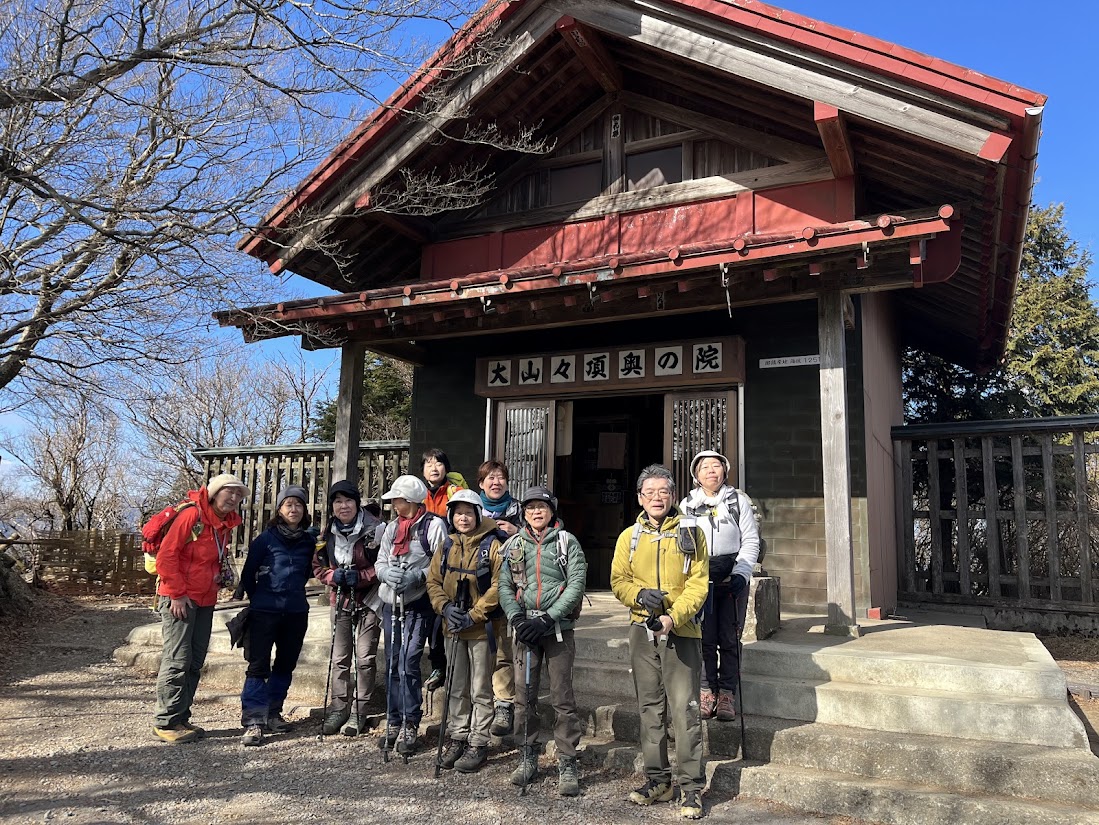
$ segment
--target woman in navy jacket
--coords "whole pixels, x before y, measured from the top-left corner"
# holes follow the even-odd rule
[[[240,588],[249,596],[250,608],[245,654],[248,664],[242,695],[243,745],[260,745],[265,730],[279,733],[289,731],[291,726],[281,714],[307,630],[309,607],[306,595],[306,583],[312,575],[312,559],[316,542],[315,534],[309,529],[311,520],[306,508],[307,494],[303,487],[291,485],[283,489],[277,497],[277,509],[266,530],[251,542],[241,576]],[[275,651],[274,664],[270,661],[273,647]]]

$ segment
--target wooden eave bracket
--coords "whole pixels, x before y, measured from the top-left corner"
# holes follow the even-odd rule
[[[598,35],[594,30],[570,16],[564,16],[556,23],[556,29],[580,61],[606,92],[616,92],[622,90],[622,80],[621,71]]]
[[[814,101],[814,119],[835,178],[854,176],[855,171],[855,160],[844,116],[837,108],[819,101]]]
[[[909,244],[909,253],[914,286],[918,288],[926,285],[946,282],[958,271],[961,262],[964,221],[956,216],[950,222],[948,231],[932,238],[921,240],[911,240]]]

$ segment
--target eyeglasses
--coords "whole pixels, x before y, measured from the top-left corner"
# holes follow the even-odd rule
[[[658,491],[644,492],[638,494],[643,500],[650,501],[656,498],[667,500],[672,499],[672,491],[666,488]]]

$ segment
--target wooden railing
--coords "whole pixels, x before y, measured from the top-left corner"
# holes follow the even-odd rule
[[[896,476],[900,601],[1099,613],[1096,595],[1099,567],[1099,416],[919,425],[892,428]]]
[[[206,479],[218,473],[231,473],[242,479],[249,487],[251,494],[242,504],[243,525],[234,534],[232,546],[236,557],[243,555],[252,539],[264,529],[273,514],[279,489],[291,483],[305,487],[309,498],[307,508],[315,525],[323,525],[327,516],[327,496],[333,452],[332,443],[254,447],[233,447],[198,449],[191,451],[202,462]],[[376,499],[381,505],[380,497],[396,477],[408,470],[408,441],[360,442],[359,475],[363,499]]]

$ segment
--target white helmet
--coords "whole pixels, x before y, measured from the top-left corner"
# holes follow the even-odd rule
[[[708,458],[715,458],[720,461],[723,466],[725,479],[727,482],[730,472],[730,463],[727,457],[713,450],[704,450],[695,455],[690,464],[690,476],[698,484],[697,474],[696,476],[698,466],[703,459]]]

